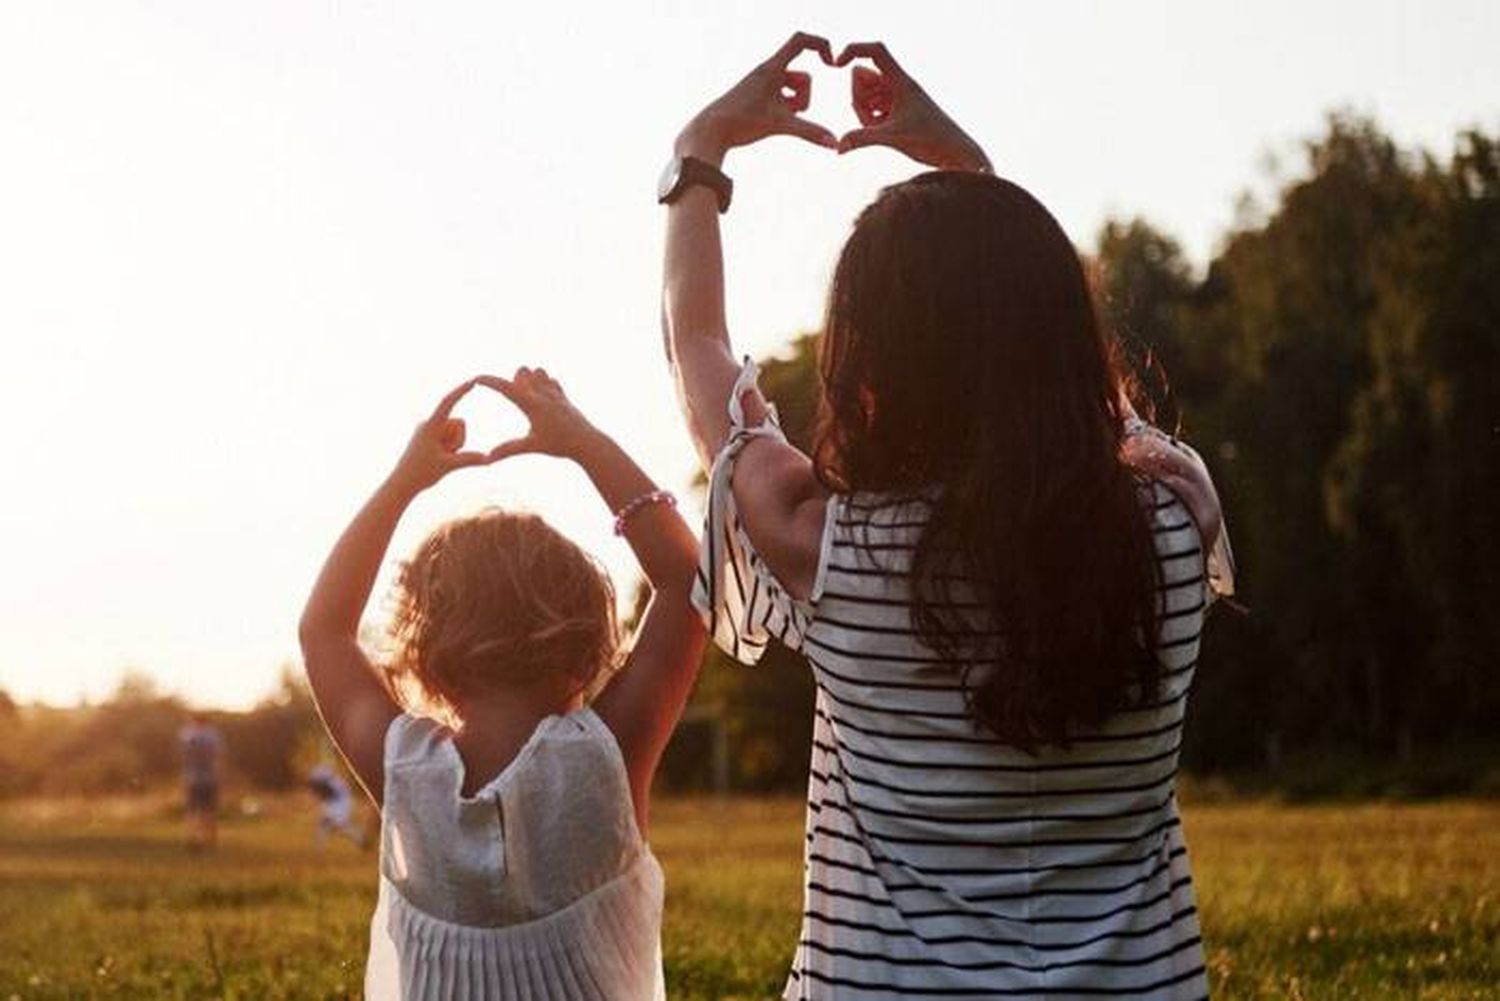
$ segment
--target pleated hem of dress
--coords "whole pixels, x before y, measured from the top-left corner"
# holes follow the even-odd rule
[[[555,913],[521,924],[498,927],[471,926],[445,921],[414,907],[383,874],[372,930],[371,956],[365,984],[367,998],[401,998],[407,1001],[467,1001],[471,999],[527,999],[531,1001],[645,1001],[662,996],[660,933],[664,879],[659,863],[647,849],[619,876]]]

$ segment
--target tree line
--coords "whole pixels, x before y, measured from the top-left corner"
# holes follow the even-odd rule
[[[132,670],[109,697],[97,703],[68,707],[20,705],[0,691],[0,796],[87,795],[151,791],[177,782],[183,768],[179,736],[193,711],[180,697],[160,691],[147,675]],[[223,778],[234,788],[280,791],[300,787],[310,766],[330,754],[310,693],[300,675],[285,668],[276,691],[250,709],[238,712],[221,710],[202,713],[218,730],[224,742]]]

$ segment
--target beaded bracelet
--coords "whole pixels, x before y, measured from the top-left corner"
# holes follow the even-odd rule
[[[624,533],[627,521],[643,508],[651,504],[660,503],[675,508],[676,504],[676,497],[671,491],[658,489],[640,495],[629,501],[616,512],[614,523],[614,534],[621,537]]]

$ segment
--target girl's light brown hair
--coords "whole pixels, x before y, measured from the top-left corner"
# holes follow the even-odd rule
[[[608,576],[590,556],[536,515],[492,509],[442,524],[426,538],[398,576],[385,670],[392,689],[409,702],[414,696],[440,712],[461,717],[465,700],[499,686],[526,684],[550,677],[571,679],[580,691],[587,689],[613,666],[618,645],[614,591]]]

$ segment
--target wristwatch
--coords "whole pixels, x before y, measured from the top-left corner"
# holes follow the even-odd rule
[[[711,189],[717,197],[720,213],[726,212],[731,202],[733,181],[714,165],[692,156],[679,156],[669,161],[661,176],[658,186],[658,203],[663,204],[672,204],[689,188],[695,185],[702,185]]]

